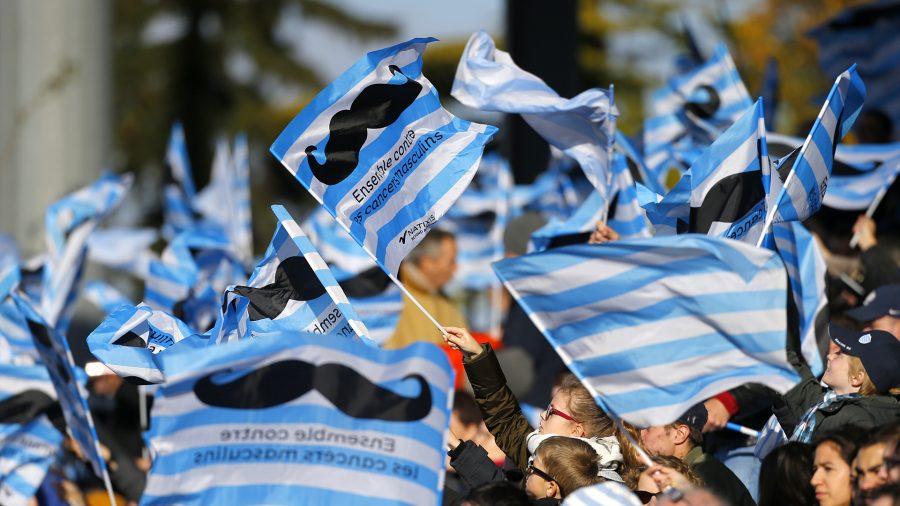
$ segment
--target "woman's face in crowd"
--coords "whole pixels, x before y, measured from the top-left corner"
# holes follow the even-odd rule
[[[827,366],[822,381],[833,389],[839,394],[850,393],[855,391],[850,383],[850,373],[848,357],[838,349],[835,351],[831,351],[827,357]]]
[[[815,450],[814,471],[811,481],[815,491],[815,497],[821,506],[846,506],[850,504],[852,495],[851,482],[851,470],[849,464],[843,460],[837,447],[834,443],[826,441],[820,444]]]
[[[556,413],[549,413],[549,409],[542,414],[538,433],[547,434],[569,436],[583,436],[584,432],[581,424],[575,421],[568,420],[563,416]],[[573,417],[569,404],[570,397],[567,392],[558,391],[552,398],[550,406],[554,409]]]

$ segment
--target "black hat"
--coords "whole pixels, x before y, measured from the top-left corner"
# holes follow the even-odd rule
[[[869,322],[886,315],[900,318],[900,284],[890,284],[881,286],[872,291],[864,300],[862,305],[846,312],[847,316],[859,322]]]
[[[900,341],[889,332],[877,330],[871,330],[859,332],[850,331],[833,324],[829,324],[829,333],[832,340],[841,348],[842,352],[859,358],[872,382],[880,392],[887,392],[892,388],[900,386],[900,345]]]
[[[677,422],[685,424],[701,433],[708,420],[708,411],[703,403],[699,403],[694,405],[686,412],[676,420]]]

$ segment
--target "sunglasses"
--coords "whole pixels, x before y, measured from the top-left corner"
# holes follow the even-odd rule
[[[582,423],[570,415],[553,407],[551,403],[541,416],[542,420],[547,421],[552,415],[557,415],[566,420],[571,421],[578,423]]]
[[[536,475],[548,482],[556,482],[560,490],[560,494],[564,496],[565,495],[562,491],[562,487],[558,484],[560,483],[547,473],[537,468],[533,464],[529,464],[527,468],[525,473],[526,479],[532,475]]]
[[[663,494],[663,492],[653,493],[646,491],[638,490],[633,492],[638,497],[642,504],[649,504],[649,503],[653,497],[657,497]]]

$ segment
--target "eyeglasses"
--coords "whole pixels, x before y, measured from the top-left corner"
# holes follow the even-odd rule
[[[571,421],[578,423],[582,423],[570,415],[553,407],[551,403],[541,416],[542,420],[546,421],[555,414],[566,420]]]
[[[559,488],[561,496],[565,496],[562,490],[562,488],[558,481],[551,476],[547,473],[537,468],[533,464],[529,464],[526,470],[526,479],[532,475],[536,475],[548,482],[555,482]]]
[[[649,504],[649,503],[653,497],[657,497],[663,494],[662,492],[653,493],[646,491],[638,490],[633,492],[637,495],[642,504]]]

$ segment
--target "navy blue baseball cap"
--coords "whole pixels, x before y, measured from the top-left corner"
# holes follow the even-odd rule
[[[703,428],[706,424],[708,419],[708,413],[707,409],[703,403],[699,403],[694,405],[686,412],[676,420],[678,422],[683,423],[696,430],[702,432]]]
[[[829,333],[831,340],[841,348],[842,352],[859,358],[872,382],[880,392],[886,393],[892,388],[900,386],[900,346],[900,341],[889,332],[878,330],[872,330],[856,332],[845,329],[834,324],[829,324]]]
[[[864,300],[862,305],[846,312],[847,316],[859,322],[870,322],[887,315],[900,318],[900,284],[890,284],[881,286],[872,291]]]

